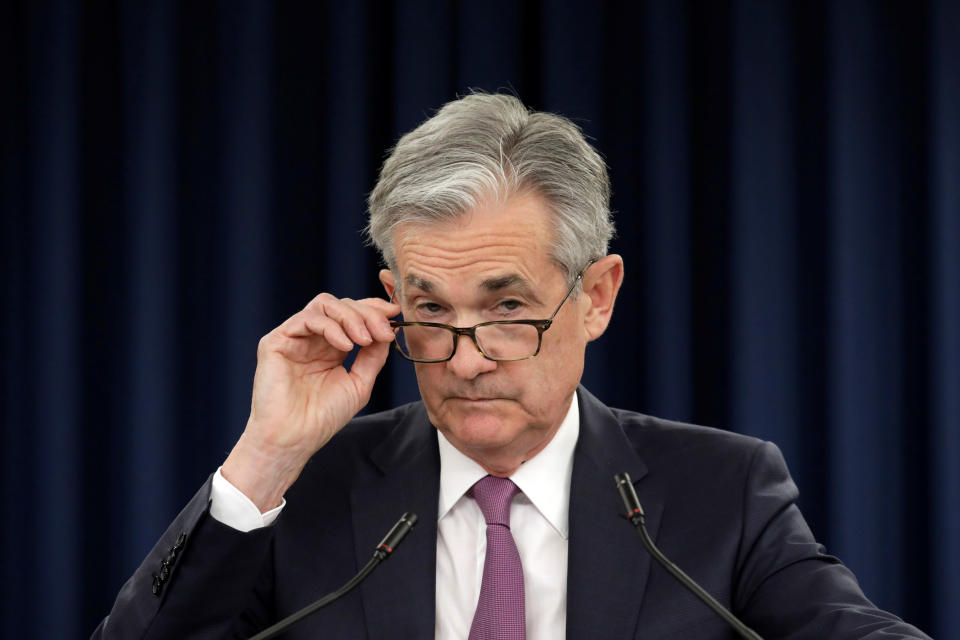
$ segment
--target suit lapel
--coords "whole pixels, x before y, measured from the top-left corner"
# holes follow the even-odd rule
[[[406,416],[371,456],[383,475],[370,485],[355,488],[351,495],[357,564],[360,568],[370,559],[377,544],[404,512],[415,512],[419,522],[404,541],[401,548],[384,562],[360,587],[367,629],[371,639],[433,637],[435,609],[435,574],[439,477],[439,455],[434,430],[421,403],[413,406]]]
[[[647,472],[646,466],[624,433],[612,412],[580,386],[580,434],[575,451],[571,488],[567,602],[567,639],[574,640],[593,638],[623,639],[635,637],[637,622],[651,561],[632,526],[622,516],[624,508],[613,481],[614,474],[625,471],[630,474],[645,510],[648,531],[655,539],[663,506],[659,496],[645,494],[642,481]]]

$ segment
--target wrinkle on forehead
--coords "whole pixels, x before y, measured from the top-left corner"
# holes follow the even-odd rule
[[[464,243],[444,243],[439,239],[431,238],[405,243],[398,253],[398,263],[412,263],[438,269],[468,269],[493,274],[502,270],[504,264],[524,262],[529,263],[538,262],[539,257],[547,258],[544,250],[530,242],[513,244],[503,243],[483,242],[475,246],[468,246]]]
[[[503,216],[493,216],[497,223],[480,215],[470,215],[468,220],[477,220],[476,225],[464,220],[436,225],[412,224],[402,225],[395,233],[395,243],[398,253],[418,249],[453,257],[467,251],[476,251],[509,252],[519,250],[529,251],[533,245],[538,245],[542,249],[546,249],[547,235],[541,225],[536,224],[536,220],[525,219],[515,220],[503,220]]]
[[[556,266],[550,255],[549,213],[540,198],[528,196],[511,200],[507,204],[469,212],[455,220],[437,224],[408,223],[397,229],[394,236],[397,260],[404,284],[414,286],[426,292],[433,292],[453,275],[487,291],[491,291],[509,286],[540,288],[543,280]]]

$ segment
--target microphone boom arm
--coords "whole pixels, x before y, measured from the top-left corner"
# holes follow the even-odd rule
[[[676,579],[730,625],[740,636],[749,640],[763,640],[760,636],[741,621],[663,554],[656,546],[650,537],[645,525],[645,516],[628,473],[615,474],[614,479],[627,511],[627,518],[634,526],[644,546],[651,556]]]
[[[266,640],[274,637],[305,617],[336,600],[352,590],[364,580],[381,562],[390,556],[402,540],[417,522],[417,514],[406,512],[387,534],[374,551],[373,556],[361,570],[350,580],[337,590],[312,603],[253,636],[248,640]]]

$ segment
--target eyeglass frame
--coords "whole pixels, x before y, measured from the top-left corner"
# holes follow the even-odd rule
[[[417,363],[430,364],[446,362],[453,359],[459,344],[459,336],[469,336],[478,351],[484,358],[496,362],[513,362],[526,360],[537,356],[541,350],[543,333],[551,327],[555,317],[582,279],[585,272],[596,260],[591,260],[577,275],[572,285],[549,318],[540,320],[503,320],[482,322],[470,327],[457,327],[443,323],[423,322],[389,321],[391,328],[398,329],[405,327],[419,326],[445,329],[453,335],[453,347],[450,355],[442,359],[416,359],[404,353],[400,346],[395,333],[394,347],[405,359]],[[506,325],[511,324],[534,326],[538,332],[538,342],[536,350],[530,355],[518,358],[496,358],[489,355],[483,350],[476,336],[477,329],[485,326]]]

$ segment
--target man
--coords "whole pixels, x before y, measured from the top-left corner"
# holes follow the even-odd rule
[[[421,521],[400,550],[357,591],[291,628],[289,638],[729,638],[731,630],[650,559],[623,518],[613,474],[629,471],[646,512],[648,529],[666,554],[762,636],[808,638],[927,637],[867,601],[850,572],[817,545],[794,504],[797,493],[776,447],[755,439],[607,408],[579,385],[587,344],[605,332],[623,276],[622,259],[606,253],[611,230],[607,168],[573,123],[552,114],[530,112],[512,96],[474,94],[449,104],[397,143],[371,196],[369,233],[388,266],[380,275],[387,299],[350,300],[322,294],[260,341],[250,419],[226,461],[174,522],[122,591],[94,638],[245,638],[339,587],[369,560],[374,546],[402,511],[417,512]],[[413,363],[423,401],[356,420],[393,345]],[[361,347],[349,372],[342,363],[355,344]]]

